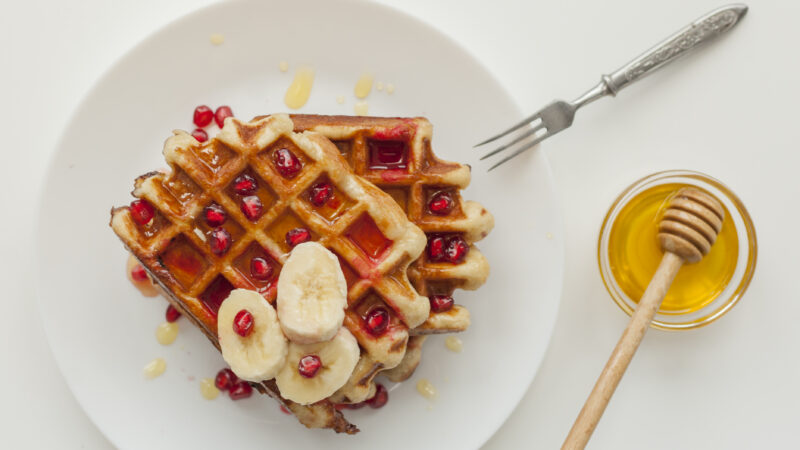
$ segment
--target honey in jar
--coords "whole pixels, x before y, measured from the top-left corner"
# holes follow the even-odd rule
[[[664,255],[657,238],[657,225],[671,197],[680,189],[690,185],[679,183],[669,183],[650,187],[634,196],[621,209],[612,225],[608,243],[608,263],[615,279],[621,290],[631,299],[638,302]],[[738,259],[739,245],[736,227],[726,207],[722,229],[710,251],[699,263],[686,264],[680,269],[661,306],[659,313],[671,315],[686,314],[699,310],[713,301],[722,293],[734,275]]]

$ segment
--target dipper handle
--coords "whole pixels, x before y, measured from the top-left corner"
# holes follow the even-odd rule
[[[658,269],[640,300],[636,309],[583,407],[561,449],[583,449],[588,442],[615,390],[633,357],[675,276],[683,263],[683,258],[670,252],[664,255]]]
[[[656,272],[638,303],[636,309],[562,446],[562,450],[584,449],[635,353],[677,273],[684,262],[692,263],[700,260],[709,251],[721,228],[724,217],[724,210],[719,202],[709,194],[694,188],[683,188],[672,198],[658,225],[658,239],[665,253]]]

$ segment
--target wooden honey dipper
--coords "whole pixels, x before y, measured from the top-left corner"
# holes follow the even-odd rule
[[[700,261],[709,251],[721,229],[724,217],[724,209],[717,199],[697,188],[682,188],[672,198],[658,225],[658,240],[665,253],[657,270],[640,300],[629,322],[577,418],[563,445],[562,450],[584,449],[602,415],[652,321],[677,273],[684,263],[694,263]]]

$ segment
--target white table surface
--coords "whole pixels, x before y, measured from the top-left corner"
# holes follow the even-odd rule
[[[746,203],[756,224],[760,254],[755,277],[743,301],[719,322],[700,330],[679,333],[651,332],[646,338],[592,439],[591,448],[626,449],[784,448],[796,446],[800,385],[799,328],[800,304],[795,282],[800,235],[794,228],[800,218],[796,206],[800,195],[795,104],[800,100],[798,52],[800,3],[784,0],[750,0],[751,10],[742,24],[722,42],[681,61],[610,100],[604,100],[581,112],[576,127],[541,148],[549,155],[563,209],[567,249],[563,297],[555,332],[540,372],[516,411],[485,448],[558,448],[628,319],[610,300],[601,283],[595,258],[597,233],[605,211],[619,191],[639,177],[659,170],[685,168],[706,172],[726,182]],[[0,165],[2,221],[0,238],[3,321],[0,331],[2,401],[0,405],[0,448],[111,448],[110,444],[86,417],[60,375],[45,340],[32,286],[48,277],[35,269],[32,252],[37,197],[48,158],[69,116],[85,92],[114,60],[151,32],[210,0],[64,1],[5,2],[1,19],[0,121],[6,139],[4,164]],[[486,63],[531,112],[555,97],[573,97],[646,47],[719,4],[717,0],[652,0],[476,1],[384,0],[437,27],[460,42]],[[547,36],[538,25],[555,21],[569,36]],[[537,301],[530,293],[520,293],[520,300]],[[581,66],[583,71],[564,71],[563,66]]]

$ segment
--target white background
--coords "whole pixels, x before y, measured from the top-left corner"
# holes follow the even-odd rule
[[[602,286],[596,263],[596,237],[605,211],[619,191],[637,178],[663,169],[692,169],[708,173],[726,183],[743,199],[754,219],[759,237],[759,259],[755,278],[743,301],[721,320],[704,329],[681,333],[649,332],[593,438],[592,448],[634,449],[795,447],[800,395],[799,326],[800,300],[794,280],[799,266],[793,256],[800,248],[797,205],[800,195],[795,104],[800,100],[798,57],[800,2],[752,0],[750,13],[730,36],[627,90],[614,100],[603,100],[581,112],[573,129],[543,145],[552,165],[564,214],[567,248],[564,291],[558,322],[543,367],[518,409],[485,448],[558,448],[628,319],[612,302]],[[107,448],[111,446],[86,417],[60,377],[45,340],[32,286],[47,281],[48,274],[36,271],[32,253],[36,203],[46,162],[65,123],[82,96],[109,65],[137,42],[175,18],[211,2],[138,0],[124,2],[39,0],[4,4],[0,22],[0,124],[6,139],[0,179],[2,282],[1,361],[0,448]],[[483,61],[516,95],[526,111],[532,111],[556,97],[572,98],[596,82],[600,73],[610,71],[692,19],[719,5],[715,0],[474,1],[385,0],[454,37]],[[520,293],[520,301],[536,301],[534,293]],[[525,206],[525,192],[511,194]]]

